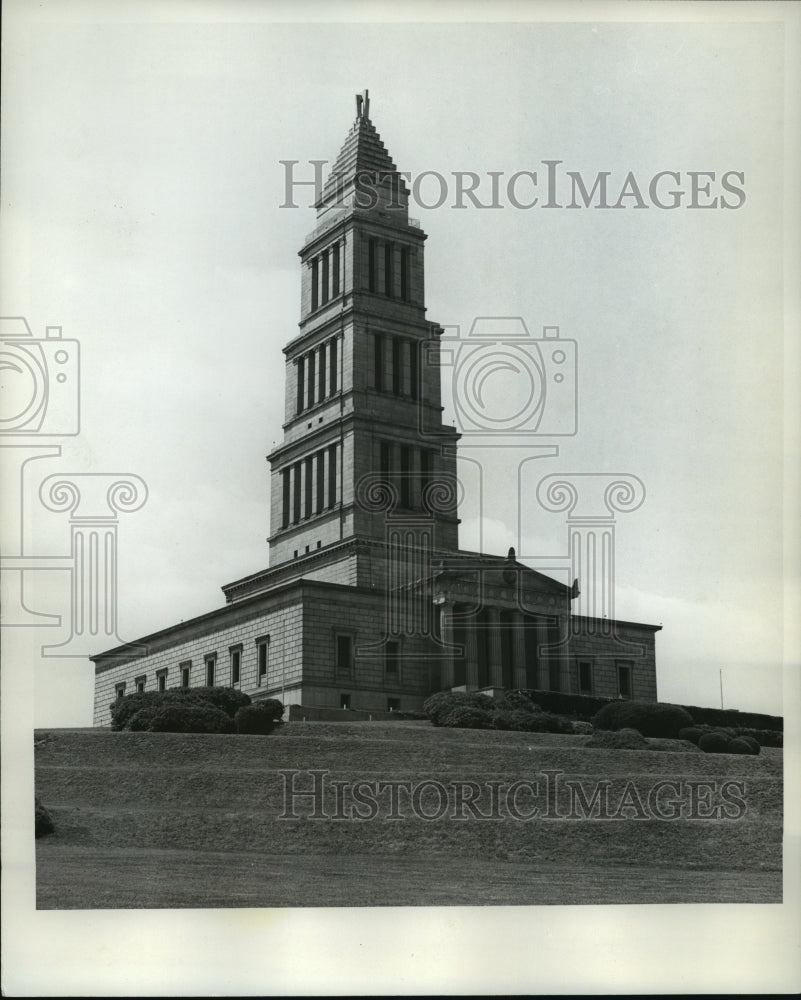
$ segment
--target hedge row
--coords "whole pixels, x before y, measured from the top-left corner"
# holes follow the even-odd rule
[[[730,727],[783,732],[783,718],[757,713],[682,705],[681,707],[690,714],[694,723],[710,725],[719,728]],[[531,689],[526,692],[543,710],[588,721],[607,704],[616,703],[620,700],[583,695]]]
[[[511,690],[493,698],[483,694],[446,691],[432,695],[423,705],[424,710],[435,726],[458,728],[493,729],[512,731],[567,733],[574,732],[571,723],[552,714],[539,710],[525,692]]]
[[[142,732],[203,733],[219,734],[234,733],[253,735],[265,735],[271,732],[280,721],[284,710],[283,704],[276,699],[265,699],[254,704],[247,695],[230,688],[201,687],[192,689],[173,689],[163,692],[136,693],[124,697],[112,705],[112,729]]]

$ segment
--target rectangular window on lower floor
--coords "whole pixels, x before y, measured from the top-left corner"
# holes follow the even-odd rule
[[[351,698],[350,694],[346,693],[342,693],[340,696],[340,705],[341,709],[351,709]]]
[[[239,646],[229,650],[230,658],[231,684],[234,685],[239,684],[241,679],[241,664],[242,648]]]
[[[181,680],[181,686],[187,689],[190,685],[191,661],[189,661],[184,663],[180,664]]]
[[[631,663],[617,661],[618,693],[621,698],[632,698],[632,667]]]
[[[269,635],[256,640],[257,650],[257,664],[258,682],[260,685],[267,674],[269,657],[269,644],[270,640]]]
[[[578,685],[580,694],[591,695],[593,690],[592,677],[592,665],[591,661],[579,661],[578,666]]]
[[[115,697],[117,701],[124,697],[125,693],[125,682],[122,682],[115,685]]]
[[[165,669],[157,672],[156,678],[157,680],[157,689],[159,692],[163,692],[166,690],[167,680],[167,670]]]
[[[352,636],[340,634],[336,636],[336,669],[337,673],[348,674],[352,673],[353,661],[353,641]]]
[[[400,644],[396,641],[391,641],[386,643],[385,648],[385,673],[389,679],[396,680],[399,678],[400,668]]]
[[[400,711],[401,703],[400,698],[396,697],[389,697],[387,700],[387,712],[393,712]]]
[[[216,654],[215,656],[210,656],[205,659],[206,677],[206,686],[213,687],[215,683]]]
[[[137,677],[135,681],[137,693],[142,693],[145,691],[146,683],[146,677],[145,675]]]

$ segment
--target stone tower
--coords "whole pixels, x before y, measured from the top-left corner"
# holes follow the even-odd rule
[[[283,442],[271,452],[271,568],[350,542],[361,543],[362,558],[374,564],[387,535],[387,511],[427,524],[432,548],[442,551],[457,550],[456,489],[445,491],[451,499],[428,503],[434,484],[455,483],[457,431],[442,424],[439,369],[429,361],[442,330],[426,320],[424,296],[424,233],[408,213],[408,189],[369,117],[369,95],[357,95],[357,115],[316,204],[317,225],[300,252],[302,271],[299,334],[284,348],[286,405]],[[354,582],[379,584],[375,571],[361,566]]]

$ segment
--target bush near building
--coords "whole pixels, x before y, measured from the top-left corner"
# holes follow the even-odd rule
[[[46,835],[54,832],[54,824],[51,816],[38,797],[35,797],[35,838],[39,838]]]
[[[112,730],[129,729],[132,718],[143,709],[162,706],[176,700],[206,703],[216,708],[232,718],[240,708],[251,703],[251,699],[247,694],[232,688],[203,686],[194,688],[174,688],[161,692],[134,692],[115,701],[110,706],[112,716],[111,723]]]
[[[615,701],[607,704],[593,717],[592,723],[596,730],[620,730],[626,728],[637,729],[643,736],[654,737],[676,737],[681,729],[692,726],[693,720],[689,713],[682,707],[670,704],[627,701]]]
[[[571,722],[550,713],[540,711],[525,691],[507,690],[495,698],[483,694],[446,691],[437,693],[425,701],[423,708],[435,726],[465,728],[478,728],[536,732],[573,733]]]
[[[230,716],[210,703],[199,700],[185,699],[169,699],[150,718],[147,731],[152,732],[179,733],[197,733],[220,734],[234,732],[234,723]]]
[[[595,749],[649,750],[649,746],[642,734],[633,728],[623,728],[619,730],[596,731],[584,744],[584,748]]]
[[[238,734],[245,735],[268,735],[280,722],[284,709],[283,704],[276,699],[267,699],[267,700],[243,706],[237,712],[234,718],[234,723]]]

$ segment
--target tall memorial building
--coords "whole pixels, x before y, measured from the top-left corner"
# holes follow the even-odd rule
[[[376,711],[418,710],[428,695],[442,689],[529,688],[656,701],[655,634],[659,627],[575,613],[582,580],[570,586],[518,563],[513,550],[503,557],[458,549],[457,430],[442,422],[439,352],[443,329],[425,318],[424,232],[408,214],[409,191],[370,119],[367,93],[357,98],[357,114],[316,205],[317,225],[301,250],[301,312],[298,332],[285,347],[285,416],[283,440],[268,457],[271,469],[271,528],[268,569],[223,586],[223,607],[95,656],[95,725],[108,724],[113,699],[132,692],[205,685],[235,686],[256,699],[276,696],[291,706]],[[584,536],[577,520],[575,565],[597,575],[614,526],[600,522]]]

